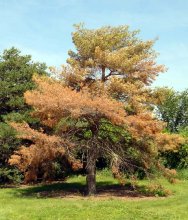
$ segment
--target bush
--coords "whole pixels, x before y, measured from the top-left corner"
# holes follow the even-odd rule
[[[170,151],[164,152],[161,154],[161,158],[165,167],[167,167],[171,169],[181,169],[188,168],[188,144],[185,144],[180,147],[178,151],[174,152]]]
[[[13,184],[17,183],[21,183],[22,179],[23,179],[23,175],[20,173],[18,169],[14,168],[0,168],[0,183],[10,183],[8,184],[15,183]]]

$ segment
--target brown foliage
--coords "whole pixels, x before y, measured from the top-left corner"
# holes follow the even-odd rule
[[[121,164],[125,163],[127,167],[131,166],[133,162],[126,157],[125,145],[117,143],[115,146],[107,141],[101,142],[103,141],[97,139],[100,120],[104,118],[108,120],[115,125],[120,125],[130,132],[132,139],[130,145],[138,151],[140,162],[145,170],[149,169],[154,164],[158,151],[169,150],[169,149],[173,150],[184,141],[177,135],[162,134],[165,124],[153,118],[152,114],[144,108],[131,115],[126,114],[123,103],[115,100],[103,93],[99,95],[91,93],[85,88],[78,92],[67,86],[62,82],[42,77],[35,76],[34,79],[38,86],[35,90],[26,92],[25,96],[27,104],[34,106],[35,110],[34,115],[40,118],[42,123],[51,127],[53,127],[59,123],[62,118],[70,117],[76,119],[85,119],[91,128],[93,135],[85,144],[86,149],[92,148],[95,149],[95,154],[109,152],[113,158],[113,151],[117,155]],[[13,127],[20,132],[20,137],[35,142],[29,147],[22,146],[10,159],[10,163],[18,166],[25,174],[25,180],[36,179],[37,175],[36,169],[46,164],[46,176],[52,163],[48,162],[53,160],[59,154],[64,155],[70,147],[71,149],[72,143],[68,141],[63,141],[62,137],[57,136],[49,136],[41,132],[36,131],[28,127],[28,125],[12,124]],[[67,157],[73,169],[77,169],[81,167],[81,164],[72,157],[68,156]],[[60,136],[64,133],[70,134],[68,136],[64,135],[63,137],[74,136],[74,130],[72,134],[69,129],[62,127]],[[113,170],[116,176],[122,181],[121,175],[118,171],[118,167],[113,165]],[[79,143],[78,143],[74,143],[76,148]]]
[[[185,143],[185,139],[181,136],[177,134],[171,134],[163,133],[159,133],[156,137],[156,141],[159,149],[161,152],[168,151],[177,151],[180,145],[184,144]]]
[[[112,27],[108,26],[100,28],[95,30],[86,28],[82,25],[76,25],[76,31],[72,33],[73,41],[77,50],[76,52],[70,51],[69,52],[70,57],[67,62],[74,66],[78,66],[82,68],[87,69],[90,74],[97,78],[97,76],[101,76],[100,78],[103,82],[114,76],[120,76],[130,82],[139,81],[146,85],[150,84],[155,79],[159,72],[165,71],[165,67],[162,65],[157,65],[155,60],[157,55],[155,51],[152,48],[155,41],[152,40],[144,41],[137,38],[138,31],[130,31],[128,26],[124,26]]]
[[[49,179],[52,169],[53,171],[52,163],[58,156],[67,157],[67,159],[73,168],[73,169],[77,169],[81,166],[79,162],[70,157],[66,155],[66,147],[71,145],[64,142],[60,137],[53,135],[49,136],[41,131],[34,130],[29,127],[28,124],[10,123],[12,127],[14,127],[18,132],[18,137],[27,140],[31,141],[33,143],[28,147],[22,146],[16,151],[14,153],[9,160],[9,163],[16,166],[24,173],[25,181],[26,182],[36,181],[38,176],[39,172],[43,172],[43,179]]]
[[[125,113],[123,104],[104,95],[99,96],[95,96],[89,93],[85,90],[78,92],[70,88],[65,86],[59,82],[51,79],[36,77],[35,75],[34,80],[38,84],[38,89],[33,91],[28,91],[25,93],[25,97],[27,104],[34,106],[36,110],[35,115],[39,117],[42,121],[45,124],[52,127],[59,122],[61,118],[65,117],[70,116],[74,118],[86,118],[87,120],[94,121],[100,118],[105,118],[111,121],[115,124],[123,124],[126,113]]]

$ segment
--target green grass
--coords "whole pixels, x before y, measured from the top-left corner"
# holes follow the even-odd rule
[[[73,196],[78,190],[81,196],[84,189],[85,178],[81,176],[69,178],[67,182],[63,183],[57,183],[50,185],[15,188],[0,189],[0,220],[67,220],[71,219],[76,220],[125,220],[123,219],[134,220],[139,219],[146,220],[153,219],[170,220],[188,220],[188,180],[181,181],[180,183],[172,185],[163,180],[161,180],[165,186],[173,191],[173,195],[166,198],[123,199],[120,197],[110,197],[99,199],[101,198],[86,197],[60,198],[56,197],[50,198],[46,196],[40,196],[45,192],[47,196],[53,194],[58,195],[58,192],[64,191],[72,194]],[[105,185],[117,185],[117,183],[106,171],[98,174],[97,178],[98,180],[98,187]],[[145,184],[145,181],[141,181],[139,184]]]

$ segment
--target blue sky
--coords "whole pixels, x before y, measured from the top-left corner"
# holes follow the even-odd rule
[[[167,73],[161,74],[153,85],[174,87],[177,90],[182,90],[188,87],[188,0],[97,0],[0,0],[0,50],[14,46],[18,48],[25,54],[31,54],[34,60],[45,62],[49,65],[53,65],[58,67],[66,61],[68,49],[73,48],[71,37],[73,29],[73,24],[77,23],[84,22],[88,28],[95,28],[106,25],[120,25],[125,24],[129,25],[132,30],[137,29],[141,29],[140,37],[144,39],[154,39],[159,36],[159,40],[156,43],[155,48],[160,54],[158,60],[159,63],[165,64],[168,68]]]

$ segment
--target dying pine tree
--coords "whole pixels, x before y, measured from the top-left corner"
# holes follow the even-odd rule
[[[71,143],[66,146],[66,154],[74,155],[77,150],[83,152],[87,159],[86,167],[87,173],[87,183],[88,195],[92,195],[96,193],[96,159],[102,156],[107,158],[111,161],[112,171],[117,178],[121,178],[121,170],[125,169],[129,172],[134,172],[136,168],[142,169],[145,173],[149,173],[152,167],[162,168],[157,159],[159,150],[171,149],[175,149],[183,140],[176,135],[162,134],[165,124],[154,118],[151,109],[152,94],[149,87],[159,73],[165,71],[164,66],[156,64],[156,54],[153,48],[154,41],[142,41],[137,36],[139,31],[130,31],[127,26],[111,27],[105,27],[95,30],[89,30],[78,24],[72,36],[77,52],[69,51],[69,55],[68,64],[62,67],[60,80],[35,76],[34,79],[39,88],[25,92],[25,102],[35,108],[34,116],[39,118],[43,124],[52,128],[56,131],[56,136],[61,137],[65,143]],[[12,164],[20,164],[13,155],[11,161]],[[19,158],[20,162],[20,158],[24,156],[24,152]],[[20,153],[16,151],[16,156]],[[59,146],[55,144],[55,148]]]

